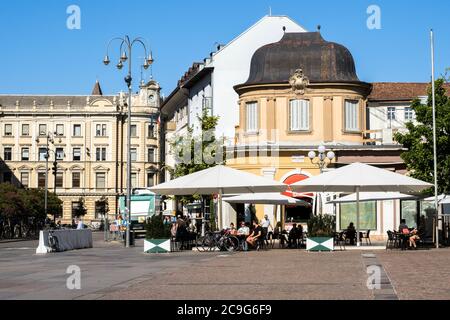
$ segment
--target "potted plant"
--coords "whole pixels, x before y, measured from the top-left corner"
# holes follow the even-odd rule
[[[170,225],[165,225],[163,222],[163,218],[162,214],[158,215],[155,214],[150,218],[147,221],[145,225],[146,233],[146,238],[144,242],[144,253],[167,253],[171,251],[170,240]]]
[[[306,249],[309,251],[334,251],[334,240],[335,220],[335,216],[325,215],[318,215],[312,217],[308,222],[308,233],[306,245]]]

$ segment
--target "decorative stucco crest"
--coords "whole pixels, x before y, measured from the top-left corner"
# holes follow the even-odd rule
[[[309,85],[310,83],[308,77],[304,75],[303,70],[301,69],[297,69],[291,77],[290,76],[289,82],[292,87],[292,90],[297,94],[302,95],[304,94],[306,89]]]

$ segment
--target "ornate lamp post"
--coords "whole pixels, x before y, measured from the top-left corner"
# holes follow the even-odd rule
[[[104,65],[109,65],[110,61],[109,54],[109,48],[112,42],[117,40],[121,42],[120,47],[120,58],[118,63],[116,66],[120,71],[123,67],[123,65],[128,59],[128,73],[124,80],[128,88],[128,96],[127,135],[127,186],[126,209],[126,219],[127,223],[126,236],[126,247],[128,248],[130,245],[131,208],[131,151],[131,121],[132,87],[132,50],[134,45],[139,44],[144,48],[146,58],[144,60],[143,68],[146,69],[154,62],[151,51],[147,55],[147,48],[142,37],[131,40],[127,34],[124,38],[117,37],[110,40],[107,46],[107,51],[103,61]]]
[[[317,164],[319,167],[321,175],[322,174],[329,163],[335,158],[335,154],[332,150],[327,152],[326,146],[320,145],[317,150],[317,155],[315,151],[311,151],[307,154],[313,164]],[[322,213],[322,209],[321,198],[320,193],[318,193],[319,197],[320,211],[320,213]]]
[[[48,212],[48,170],[49,172],[48,164],[50,155],[50,151],[52,151],[49,147],[50,143],[54,144],[54,135],[52,132],[48,132],[45,137],[46,139],[46,151],[44,157],[46,161],[45,178],[45,184],[44,201],[44,205],[45,213],[47,216]],[[35,142],[39,142],[39,138],[37,138]],[[56,219],[56,214],[55,216],[55,221]]]

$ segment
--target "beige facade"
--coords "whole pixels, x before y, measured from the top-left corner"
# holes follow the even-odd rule
[[[117,212],[118,197],[126,193],[127,125],[127,112],[126,97],[122,94],[116,96],[104,96],[100,95],[84,96],[0,96],[0,182],[10,182],[26,188],[45,188],[46,157],[47,141],[49,146],[48,175],[48,189],[55,192],[63,201],[63,212],[62,223],[70,223],[72,219],[72,209],[77,206],[80,197],[84,198],[87,210],[86,221],[99,220],[103,218],[96,212],[96,202],[103,196],[108,198],[111,217]],[[132,97],[132,137],[131,141],[132,163],[132,187],[148,187],[158,182],[158,129],[157,118],[159,103],[159,85],[152,81],[140,87],[140,92]],[[57,163],[57,173],[56,178],[52,171],[55,159]]]

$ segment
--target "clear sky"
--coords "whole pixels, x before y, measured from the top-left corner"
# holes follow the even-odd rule
[[[342,0],[338,1],[324,0],[307,1],[303,0],[192,0],[188,1],[166,0],[46,0],[38,1],[15,0],[2,2],[0,8],[0,94],[89,94],[96,79],[100,80],[104,93],[115,93],[126,88],[123,79],[126,70],[119,72],[114,67],[118,58],[117,49],[111,54],[112,64],[107,68],[101,63],[110,38],[127,34],[133,37],[142,36],[148,40],[156,60],[152,70],[154,78],[160,82],[166,95],[172,91],[181,76],[194,61],[201,61],[216,47],[215,43],[227,43],[268,13],[271,6],[273,15],[287,15],[310,31],[314,31],[319,23],[322,27],[322,35],[327,40],[340,43],[349,48],[355,59],[359,78],[366,82],[387,81],[429,81],[431,73],[430,66],[429,29],[435,29],[436,47],[436,73],[441,74],[450,64],[450,35],[448,28],[450,0]],[[67,7],[74,4],[81,8],[81,30],[70,30],[66,27]],[[381,10],[381,30],[369,30],[366,23],[369,16],[366,12],[368,5],[377,4]],[[140,78],[138,66],[134,72],[135,85]],[[143,50],[135,49],[135,57],[143,57]],[[147,71],[146,80],[151,75]]]

